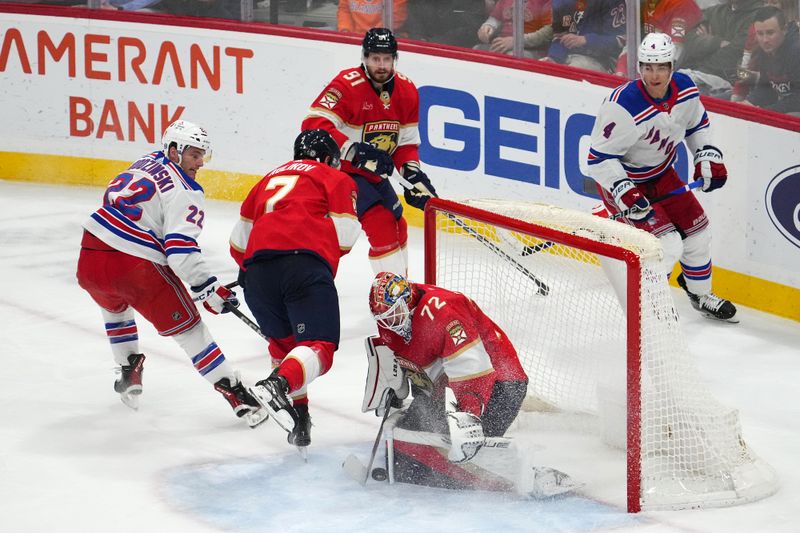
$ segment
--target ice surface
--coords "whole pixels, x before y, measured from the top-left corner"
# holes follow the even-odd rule
[[[343,261],[337,281],[341,299],[342,341],[332,371],[311,386],[313,440],[307,465],[285,440],[285,434],[270,422],[252,431],[233,415],[227,403],[195,371],[173,340],[160,338],[149,324],[139,320],[140,348],[148,355],[139,412],[126,408],[113,390],[113,364],[97,307],[74,280],[83,219],[100,203],[101,190],[0,181],[0,359],[3,379],[0,388],[0,531],[34,532],[367,531],[593,531],[792,532],[800,530],[800,467],[800,416],[795,389],[800,381],[800,328],[797,323],[743,308],[739,325],[710,322],[691,310],[683,294],[675,293],[684,328],[699,365],[719,401],[739,408],[745,438],[755,451],[780,472],[782,489],[767,500],[732,508],[628,515],[624,510],[624,495],[589,486],[579,495],[549,502],[525,501],[509,495],[457,492],[373,482],[361,487],[341,472],[340,464],[350,452],[367,459],[380,419],[360,411],[366,365],[362,339],[374,331],[366,303],[370,272],[364,237]],[[262,340],[233,316],[202,314],[220,346],[250,384],[267,375],[269,363]],[[235,203],[209,201],[201,242],[208,262],[221,279],[234,280],[236,269],[227,252],[228,234],[239,213]],[[411,278],[422,279],[422,231],[412,228],[410,242]],[[591,468],[600,455],[576,458],[583,468]],[[547,458],[550,450],[537,448],[538,457]]]

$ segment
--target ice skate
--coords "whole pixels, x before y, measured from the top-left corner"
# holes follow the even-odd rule
[[[128,365],[121,365],[117,370],[121,376],[114,382],[114,390],[120,394],[121,401],[131,409],[138,410],[139,402],[139,397],[142,392],[142,386],[143,364],[145,357],[143,354],[133,354],[128,356]]]
[[[694,309],[698,311],[706,317],[712,319],[734,323],[738,323],[739,319],[735,317],[737,311],[735,306],[729,301],[719,297],[711,293],[699,296],[692,293],[688,290],[683,273],[681,273],[677,279],[678,284],[687,294]]]
[[[237,417],[244,418],[250,427],[253,428],[259,425],[268,419],[269,414],[245,388],[239,379],[237,374],[235,384],[231,385],[229,378],[221,378],[214,386],[215,390],[221,393],[231,406]]]
[[[274,421],[288,433],[292,432],[297,424],[298,420],[298,414],[288,398],[288,383],[286,379],[275,371],[271,376],[256,383],[256,385],[248,390],[261,406],[272,416]]]
[[[308,407],[308,404],[298,404],[294,406],[298,418],[294,428],[289,434],[287,438],[288,442],[299,447],[306,447],[310,445],[311,441],[311,436],[310,434],[312,425]]]
[[[295,445],[304,461],[307,461],[307,448],[311,442],[311,437],[310,433],[312,424],[309,413],[308,404],[303,403],[294,405],[298,418],[294,428],[287,436],[287,441],[291,444]]]

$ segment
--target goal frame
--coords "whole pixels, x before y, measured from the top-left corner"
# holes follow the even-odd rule
[[[424,269],[425,283],[436,284],[436,268],[437,236],[436,217],[439,212],[463,216],[483,221],[504,229],[529,234],[557,244],[575,246],[592,253],[625,262],[626,270],[627,301],[626,330],[626,387],[627,417],[626,442],[627,511],[631,513],[638,513],[641,509],[641,307],[641,261],[637,254],[627,249],[515,219],[452,201],[432,197],[426,204],[424,212]],[[503,258],[510,261],[514,258]]]

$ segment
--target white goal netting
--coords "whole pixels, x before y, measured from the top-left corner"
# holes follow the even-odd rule
[[[580,212],[532,203],[478,199],[462,204],[436,200],[434,214],[426,217],[426,281],[469,295],[510,336],[530,379],[527,409],[549,413],[550,419],[579,413],[583,431],[590,427],[598,434],[594,440],[599,449],[614,445],[627,450],[627,498],[629,510],[724,506],[762,498],[778,490],[775,472],[752,452],[743,439],[737,411],[723,406],[713,398],[695,366],[680,326],[661,261],[661,246],[654,236],[626,225]]]

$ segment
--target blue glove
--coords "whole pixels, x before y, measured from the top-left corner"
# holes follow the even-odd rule
[[[403,167],[404,178],[415,187],[404,190],[404,196],[407,204],[418,209],[423,210],[428,200],[432,197],[437,197],[436,192],[429,179],[425,173],[415,166],[406,164]]]
[[[351,144],[346,153],[344,159],[348,160],[357,168],[364,169],[380,176],[391,176],[394,170],[394,162],[388,153],[368,143],[356,142]]]

